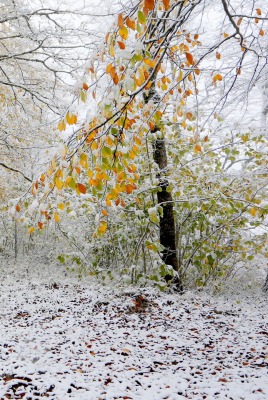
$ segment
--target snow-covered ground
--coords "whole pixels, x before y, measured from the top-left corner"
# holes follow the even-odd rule
[[[15,264],[8,260],[2,260],[0,266],[1,275],[0,292],[0,399],[52,399],[61,400],[136,399],[147,400],[170,399],[223,399],[268,400],[268,298],[262,295],[259,288],[247,293],[211,296],[204,293],[187,293],[183,295],[163,294],[150,290],[141,291],[133,289],[114,290],[80,281],[53,266],[35,262]]]

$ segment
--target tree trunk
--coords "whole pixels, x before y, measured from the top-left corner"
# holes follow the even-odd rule
[[[154,160],[157,164],[160,170],[158,175],[159,185],[159,189],[157,193],[157,199],[158,203],[163,209],[163,215],[160,219],[160,242],[164,249],[162,253],[162,258],[166,265],[171,265],[178,274],[173,282],[179,291],[183,290],[181,279],[179,275],[179,267],[176,244],[176,227],[174,215],[173,199],[171,194],[168,189],[169,183],[166,174],[167,160],[167,156],[165,142],[165,138],[155,140],[153,144],[153,154]],[[165,277],[168,282],[172,277],[168,275]]]
[[[263,291],[266,293],[268,293],[268,271],[267,273],[266,280],[264,286],[263,287]]]
[[[183,288],[182,281],[179,269],[179,264],[177,255],[176,236],[176,226],[175,222],[173,200],[172,195],[168,189],[169,184],[166,172],[167,164],[167,155],[165,143],[165,138],[164,138],[154,140],[153,145],[153,157],[159,168],[158,181],[158,185],[159,189],[157,193],[157,202],[163,208],[163,213],[160,219],[160,243],[164,248],[161,257],[166,265],[171,265],[174,270],[177,273],[174,279],[171,275],[165,275],[165,280],[168,282],[172,281],[172,284],[177,291],[182,292]],[[158,96],[155,87],[155,80],[149,90],[148,94],[144,95],[145,105],[152,99],[155,103],[159,102]],[[161,130],[156,126],[150,131],[154,133]]]

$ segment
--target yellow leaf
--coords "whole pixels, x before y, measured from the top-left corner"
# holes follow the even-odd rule
[[[98,229],[98,233],[102,235],[106,232],[107,228],[107,222],[105,221],[100,221],[100,224]]]
[[[28,229],[29,234],[33,233],[35,230],[35,226],[34,228],[33,226]]]
[[[229,34],[225,32],[223,35],[225,39],[226,38],[230,35]]]
[[[61,190],[63,188],[64,184],[60,179],[56,177],[55,180],[55,184],[58,190]]]
[[[65,207],[64,203],[60,203],[59,202],[58,207],[60,210],[64,210],[65,208]]]
[[[93,142],[91,146],[92,150],[94,150],[98,149],[99,146],[97,141],[96,140],[94,141]]]
[[[251,216],[255,217],[257,212],[256,207],[255,209],[254,207],[250,209],[250,212]]]
[[[80,156],[80,165],[84,168],[88,168],[88,159],[87,154],[83,153]]]
[[[66,125],[65,121],[61,121],[58,125],[58,130],[60,131],[64,131],[66,129]]]
[[[73,114],[71,114],[68,112],[66,116],[66,120],[69,125],[72,125],[77,123],[77,116]]]
[[[54,219],[56,223],[59,223],[60,221],[60,217],[55,211],[54,215]]]
[[[108,214],[107,210],[102,209],[104,210],[101,211],[103,216],[107,216]]]
[[[112,63],[111,63],[107,65],[106,69],[106,73],[109,74],[110,74],[111,69],[114,67]]]
[[[51,162],[51,167],[52,165],[53,170],[55,170],[57,165],[56,164],[56,160],[53,158]]]
[[[128,34],[129,34],[128,30],[126,26],[124,26],[120,29],[119,30],[119,34],[122,38],[122,39],[126,40],[128,38]]]
[[[156,64],[157,60],[152,60],[148,58],[145,58],[143,61],[145,64],[152,68],[154,68]]]

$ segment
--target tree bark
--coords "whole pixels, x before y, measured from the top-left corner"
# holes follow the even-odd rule
[[[157,194],[157,201],[163,210],[163,214],[160,218],[160,243],[164,248],[162,255],[163,260],[166,265],[171,265],[174,270],[177,274],[174,280],[169,274],[165,278],[167,282],[171,280],[178,291],[183,291],[183,286],[179,272],[179,264],[177,255],[176,238],[176,227],[174,215],[174,210],[172,194],[168,189],[169,183],[166,175],[167,161],[167,155],[165,143],[165,138],[161,139],[158,139],[153,142],[153,157],[158,166],[160,171],[158,175],[159,187]]]
[[[268,293],[268,271],[267,273],[266,280],[264,286],[263,287],[263,291],[266,293]]]
[[[183,288],[177,253],[176,236],[176,227],[174,215],[174,205],[172,195],[168,188],[169,184],[166,171],[168,162],[167,159],[167,153],[166,149],[165,138],[153,140],[153,157],[159,168],[158,179],[157,203],[163,208],[163,213],[160,219],[160,243],[164,248],[161,255],[163,261],[166,265],[170,265],[176,273],[175,278],[168,274],[165,277],[166,282],[170,283],[171,282],[173,286],[177,291],[182,292]],[[145,105],[152,99],[156,104],[159,100],[155,87],[155,80],[149,90],[148,94],[144,95]],[[159,127],[155,126],[151,131],[153,133],[160,131]]]

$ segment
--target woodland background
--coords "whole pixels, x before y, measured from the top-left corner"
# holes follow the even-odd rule
[[[223,0],[112,2],[107,1],[73,5],[67,1],[57,3],[46,1],[6,1],[0,4],[0,169],[1,255],[2,259],[38,256],[45,263],[54,261],[82,276],[87,276],[109,285],[134,284],[143,287],[152,285],[164,290],[172,283],[177,290],[207,286],[216,289],[241,277],[254,276],[256,285],[264,285],[267,267],[267,126],[268,100],[267,67],[268,48],[267,41],[268,9],[266,1],[258,0],[229,1]]]

